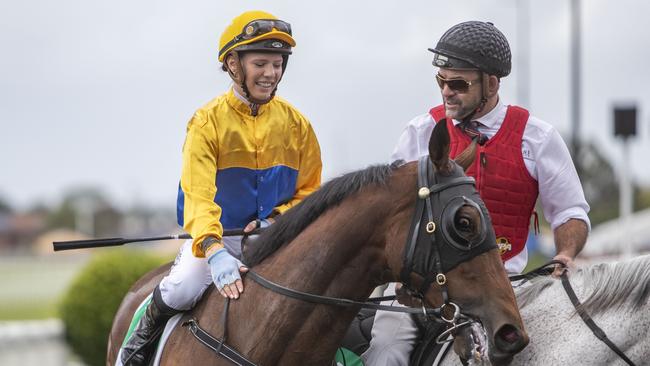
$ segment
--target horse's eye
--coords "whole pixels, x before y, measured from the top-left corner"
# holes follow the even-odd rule
[[[468,217],[464,217],[462,216],[457,218],[457,225],[458,229],[463,231],[470,232],[471,232],[472,228],[471,221]]]

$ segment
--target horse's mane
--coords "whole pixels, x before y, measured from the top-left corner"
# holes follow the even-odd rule
[[[307,197],[297,205],[293,207],[278,218],[277,222],[270,226],[257,238],[251,246],[244,251],[244,260],[248,266],[254,266],[282,246],[290,242],[303,230],[324,212],[358,191],[365,186],[373,184],[384,185],[393,168],[388,165],[378,165],[369,167],[363,170],[352,172],[336,178],[328,182],[315,192]]]
[[[574,280],[582,279],[583,294],[590,293],[585,299],[584,294],[581,300],[583,309],[591,315],[597,314],[613,307],[618,308],[625,306],[630,307],[635,310],[639,309],[647,300],[650,293],[650,256],[642,256],[625,261],[612,263],[602,263],[583,268],[570,275],[572,285],[579,282]],[[532,285],[517,291],[518,303],[521,309],[535,300],[543,290],[553,285],[560,286],[560,280],[547,277],[536,279]]]

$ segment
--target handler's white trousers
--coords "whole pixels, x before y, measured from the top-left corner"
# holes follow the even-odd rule
[[[413,350],[419,337],[419,330],[410,315],[406,313],[402,313],[383,311],[378,310],[376,313],[373,326],[371,333],[372,338],[370,342],[369,347],[361,356],[366,366],[408,366],[411,353]],[[395,295],[395,283],[391,283],[386,290],[384,296]],[[382,305],[404,306],[395,301],[384,301]]]
[[[190,239],[183,243],[168,275],[163,278],[159,286],[162,299],[166,305],[176,310],[182,311],[191,309],[196,304],[212,281],[211,272],[206,258],[198,258],[193,255],[192,250],[192,240]],[[232,237],[224,237],[223,242],[229,253],[238,258],[240,258],[241,236],[234,236]]]

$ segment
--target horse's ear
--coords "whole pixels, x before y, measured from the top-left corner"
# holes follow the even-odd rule
[[[436,169],[436,170],[444,173],[451,171],[451,166],[449,162],[450,140],[446,120],[442,120],[436,124],[432,132],[429,143],[429,150],[430,158]]]
[[[458,165],[462,167],[465,172],[472,164],[475,160],[476,156],[476,147],[477,143],[476,139],[473,139],[470,145],[464,150],[456,156],[455,160]]]

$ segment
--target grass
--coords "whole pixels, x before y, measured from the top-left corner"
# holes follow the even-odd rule
[[[15,320],[38,319],[57,317],[58,301],[72,279],[86,262],[86,257],[59,257],[48,256],[44,257],[5,257],[0,259],[0,320]]]
[[[57,311],[58,307],[58,299],[50,299],[37,302],[26,300],[22,300],[3,301],[0,305],[0,321],[7,320],[26,320],[45,319],[58,317]]]

